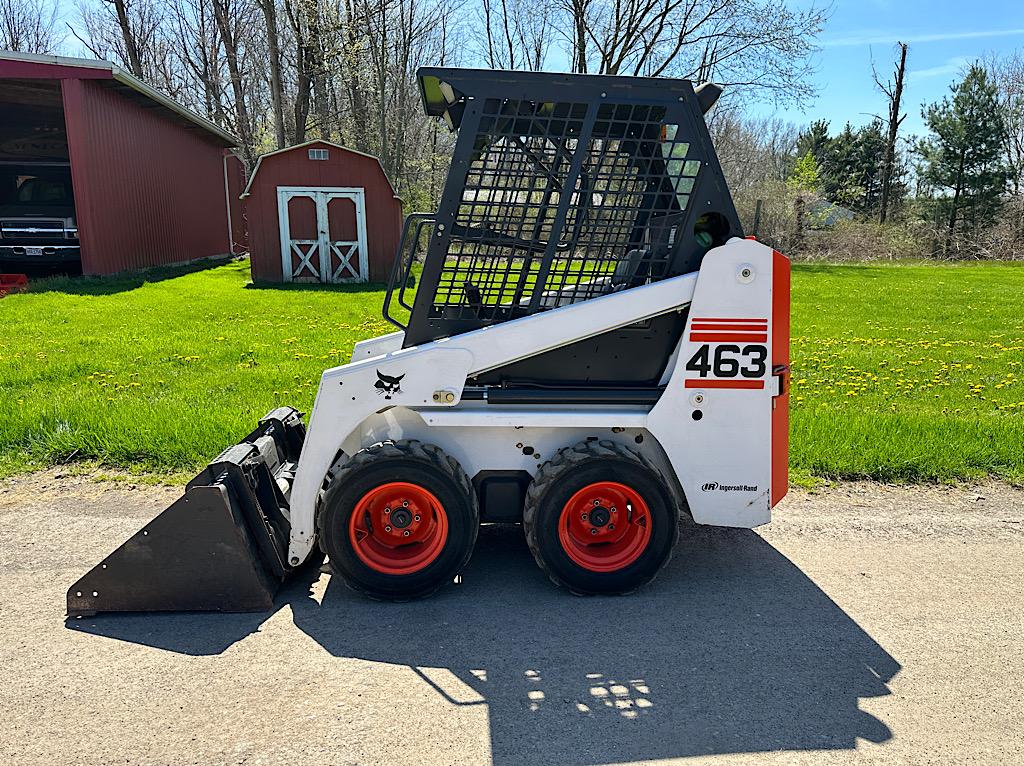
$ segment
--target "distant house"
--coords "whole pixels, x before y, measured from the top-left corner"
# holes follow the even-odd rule
[[[830,229],[842,222],[854,220],[856,216],[853,211],[825,200],[820,200],[808,205],[806,212],[806,226],[811,229]]]

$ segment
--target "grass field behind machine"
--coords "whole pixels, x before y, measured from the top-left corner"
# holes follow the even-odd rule
[[[310,410],[322,369],[346,362],[355,341],[391,330],[379,315],[384,291],[377,286],[324,289],[304,287],[257,288],[249,284],[248,263],[239,262],[204,270],[122,280],[58,280],[37,284],[30,293],[5,297],[0,304],[0,477],[55,464],[85,461],[177,482],[252,429],[258,418],[279,404]],[[945,481],[993,475],[1024,484],[1024,267],[1006,264],[795,266],[793,280],[793,406],[791,460],[794,480],[805,484],[817,478],[868,478],[887,481]]]

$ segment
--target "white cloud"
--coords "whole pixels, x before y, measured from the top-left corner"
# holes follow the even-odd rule
[[[937,42],[1012,36],[1024,36],[1024,28],[1016,29],[1002,29],[966,32],[935,33],[931,34],[903,35],[896,33],[864,32],[845,37],[822,41],[822,46],[826,48],[889,44],[894,44],[898,41],[914,44],[919,43]]]
[[[971,63],[971,59],[964,56],[958,56],[948,59],[945,63],[932,67],[910,71],[907,78],[911,81],[916,81],[957,74]]]

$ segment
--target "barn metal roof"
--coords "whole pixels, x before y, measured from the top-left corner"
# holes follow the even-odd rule
[[[101,79],[110,80],[142,97],[172,112],[182,119],[211,134],[231,148],[240,145],[239,139],[210,121],[196,114],[171,98],[148,85],[112,62],[101,60],[63,57],[50,55],[0,51],[0,78],[7,77],[16,78],[25,76],[17,65],[22,64],[39,67],[54,79]]]

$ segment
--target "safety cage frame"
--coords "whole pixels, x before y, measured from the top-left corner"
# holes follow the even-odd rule
[[[697,270],[706,250],[743,233],[703,116],[722,92],[713,84],[696,88],[688,80],[422,67],[417,74],[426,113],[443,119],[458,136],[437,213],[413,213],[407,217],[384,304],[384,318],[404,330],[406,347]],[[395,315],[393,302],[407,312],[407,322]],[[406,297],[414,280],[418,282],[414,301]],[[414,278],[414,265],[422,260],[422,271]]]

